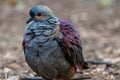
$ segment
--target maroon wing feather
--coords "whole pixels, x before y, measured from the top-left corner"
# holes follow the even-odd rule
[[[66,59],[72,64],[70,65],[72,65],[79,68],[80,69],[82,69],[82,65],[84,61],[84,59],[82,53],[82,46],[79,34],[78,33],[74,28],[74,26],[68,22],[63,20],[59,20],[60,22],[60,31],[63,35],[61,41],[58,42],[63,51],[64,51]]]

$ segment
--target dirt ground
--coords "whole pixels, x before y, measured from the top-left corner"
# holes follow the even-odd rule
[[[22,76],[32,76],[32,78],[35,74],[28,66],[26,62],[25,63],[24,54],[21,45],[23,37],[24,31],[26,25],[25,22],[29,15],[28,14],[29,10],[33,5],[40,4],[46,5],[50,7],[54,12],[54,14],[58,17],[69,21],[75,25],[81,36],[81,38],[83,42],[84,56],[86,61],[103,62],[110,63],[113,65],[99,64],[89,64],[90,69],[84,70],[83,69],[83,73],[76,73],[75,77],[80,78],[77,80],[120,80],[120,0],[112,0],[111,4],[110,4],[106,6],[104,5],[100,2],[102,0],[0,0],[0,80],[17,80]]]

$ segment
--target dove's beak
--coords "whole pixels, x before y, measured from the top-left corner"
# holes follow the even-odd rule
[[[26,24],[31,23],[29,22],[33,21],[33,18],[31,17],[26,20]]]

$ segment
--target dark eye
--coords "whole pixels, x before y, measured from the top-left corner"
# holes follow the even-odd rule
[[[40,16],[43,14],[39,13],[36,15],[40,17]]]

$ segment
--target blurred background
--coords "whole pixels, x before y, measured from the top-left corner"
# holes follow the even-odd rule
[[[84,56],[86,60],[100,61],[109,62],[113,64],[112,66],[108,67],[104,64],[96,65],[90,65],[91,68],[89,70],[85,70],[82,76],[88,76],[92,77],[86,80],[119,80],[120,78],[120,0],[0,0],[0,80],[5,80],[3,79],[10,80],[18,80],[19,76],[34,76],[35,73],[31,71],[31,70],[27,65],[24,58],[24,54],[21,46],[24,32],[24,30],[26,26],[25,22],[29,15],[29,9],[33,6],[39,4],[46,5],[50,7],[53,11],[56,16],[62,19],[68,20],[70,22],[75,25],[81,36],[81,38],[83,42]],[[87,79],[82,79],[85,80]]]

